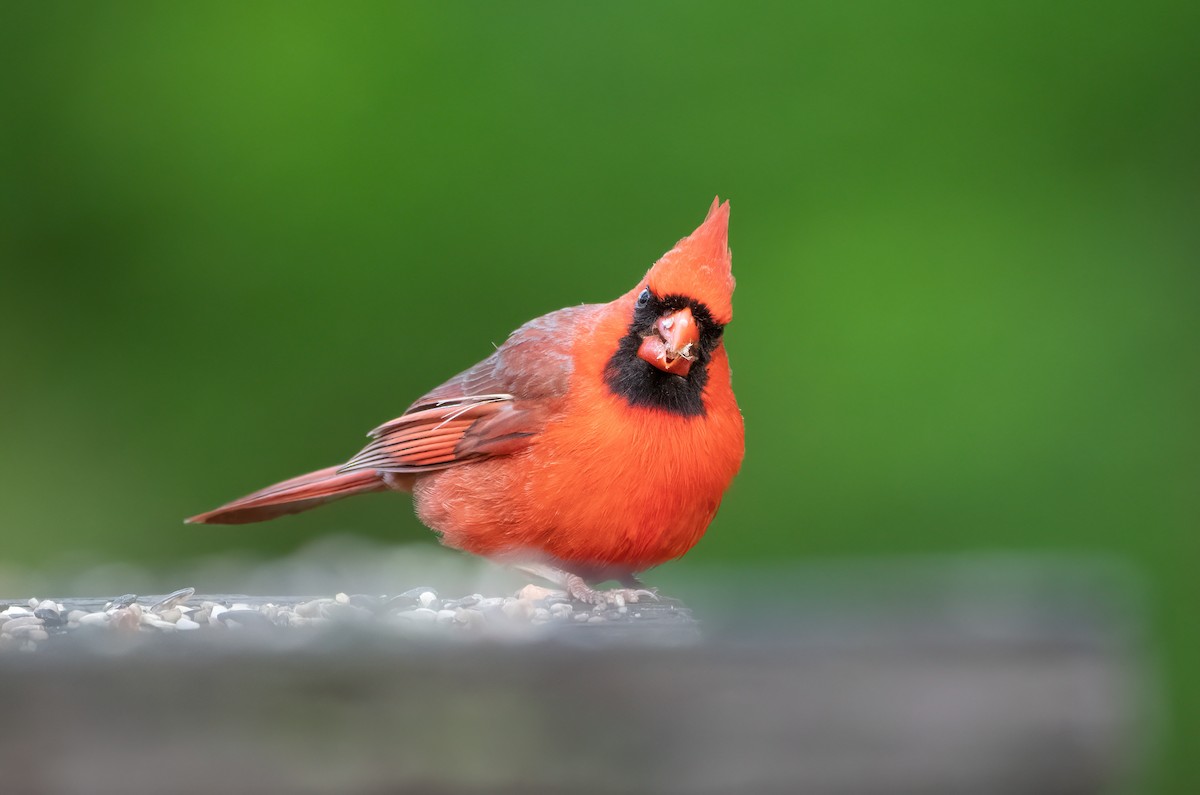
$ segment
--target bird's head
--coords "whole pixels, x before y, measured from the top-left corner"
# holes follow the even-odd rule
[[[703,332],[718,331],[732,320],[732,298],[735,282],[731,272],[731,257],[727,242],[730,207],[728,201],[722,204],[718,197],[714,200],[704,221],[692,234],[681,240],[650,269],[636,291],[634,318],[653,321],[643,325],[644,337],[638,351],[639,357],[667,373],[686,376],[699,355]]]
[[[656,262],[637,286],[614,304],[629,317],[628,332],[607,368],[606,377],[611,388],[635,404],[652,405],[687,414],[704,413],[701,392],[707,380],[706,366],[714,350],[720,345],[724,326],[732,320],[732,295],[735,283],[731,271],[731,257],[727,241],[730,206],[715,199],[703,223]]]

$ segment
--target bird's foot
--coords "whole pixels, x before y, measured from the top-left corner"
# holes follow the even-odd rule
[[[567,593],[570,598],[587,604],[623,607],[628,603],[637,603],[644,598],[657,601],[659,598],[656,590],[643,588],[620,588],[604,590],[592,588],[578,575],[568,574],[565,579],[565,585]]]
[[[512,566],[526,573],[549,581],[563,588],[568,598],[594,606],[613,606],[619,608],[647,599],[658,601],[659,597],[655,589],[647,589],[635,575],[629,574],[621,577],[620,581],[624,587],[608,590],[597,589],[590,586],[583,577],[549,565],[534,563],[519,563]]]

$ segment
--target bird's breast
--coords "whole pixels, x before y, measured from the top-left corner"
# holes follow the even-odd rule
[[[520,453],[483,460],[422,477],[414,491],[421,520],[442,533],[445,544],[488,557],[547,561],[578,571],[640,571],[683,555],[701,538],[717,511],[723,495],[740,466],[744,450],[743,421],[730,389],[727,363],[722,351],[714,360],[705,415],[683,416],[656,409],[631,405],[607,391],[597,371],[593,380],[577,370],[569,392],[550,413],[544,429]]]
[[[681,556],[699,541],[717,511],[723,495],[740,465],[743,447],[741,416],[735,409],[724,415],[712,412],[703,417],[682,417],[655,410],[606,404],[583,420],[566,420],[548,435],[542,476],[534,480],[536,499],[553,518],[543,548],[554,558],[571,563],[641,570]]]

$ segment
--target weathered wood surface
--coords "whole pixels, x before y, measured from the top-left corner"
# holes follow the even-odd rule
[[[1080,590],[1043,569],[1034,581],[965,598],[973,589],[936,580],[903,604],[880,596],[847,600],[843,588],[807,587],[801,596],[777,593],[775,605],[794,600],[772,616],[734,609],[701,636],[677,607],[668,633],[658,621],[568,625],[536,638],[481,640],[447,634],[416,638],[357,621],[308,631],[139,634],[134,642],[112,635],[0,655],[0,793],[453,792],[872,793],[1078,794],[1110,792],[1134,774],[1149,723],[1146,706],[1148,686],[1127,617],[1095,582]]]

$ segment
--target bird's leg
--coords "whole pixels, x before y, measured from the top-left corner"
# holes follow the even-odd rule
[[[512,567],[531,575],[547,580],[563,588],[571,599],[593,605],[612,605],[621,606],[627,603],[636,603],[642,598],[659,599],[655,591],[639,587],[641,583],[631,574],[621,579],[622,584],[630,587],[606,590],[594,589],[582,576],[544,564],[516,564]]]
[[[566,572],[562,570],[546,565],[533,563],[510,563],[509,567],[530,576],[548,581],[561,588],[566,589]]]

